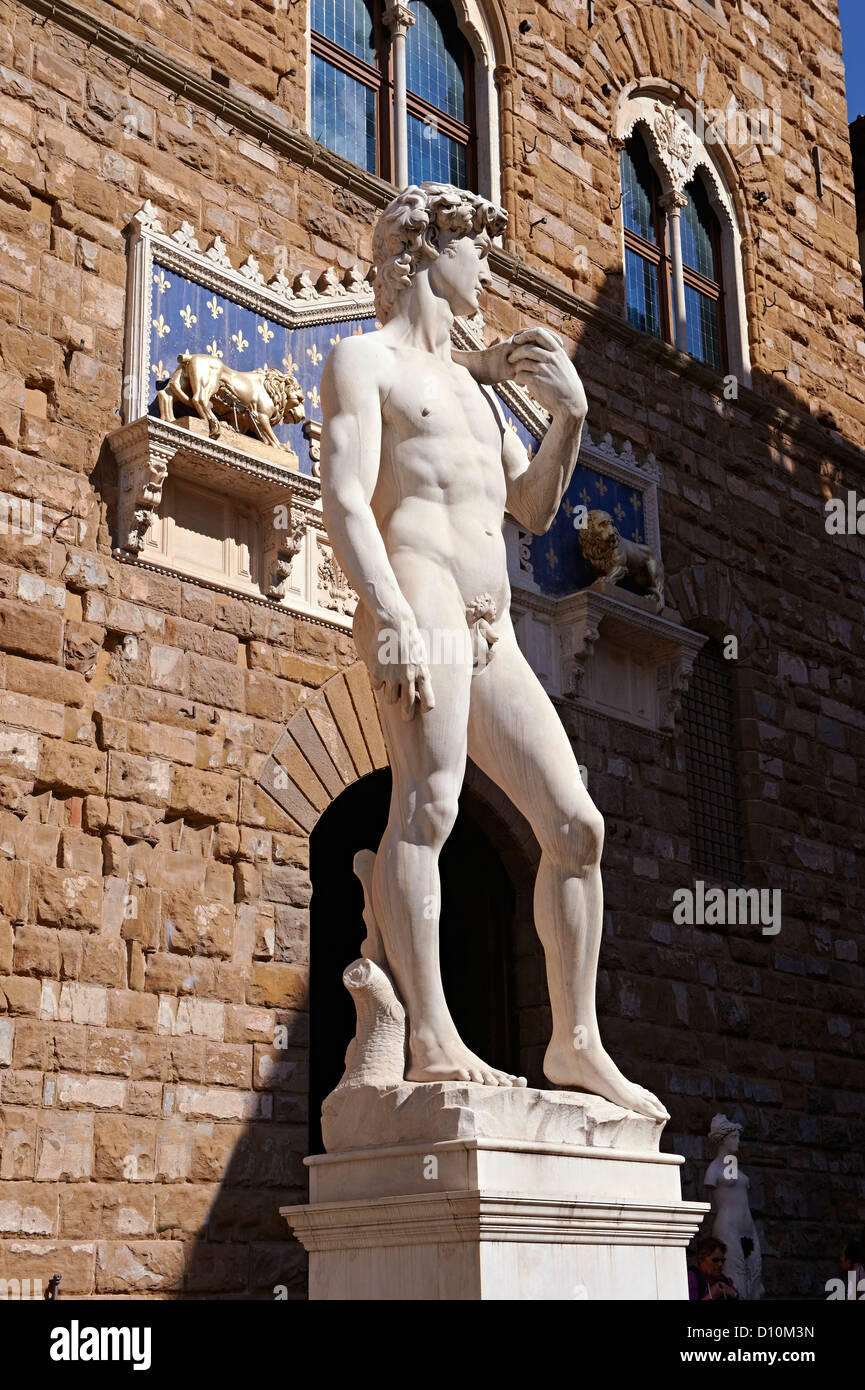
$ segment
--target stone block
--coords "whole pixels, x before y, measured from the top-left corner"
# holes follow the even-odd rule
[[[47,925],[82,930],[97,930],[101,923],[102,909],[102,882],[84,873],[70,873],[60,869],[43,868],[39,870],[36,885],[36,914],[39,922]]]
[[[184,1268],[184,1245],[177,1241],[102,1241],[97,1245],[96,1266],[96,1289],[98,1293],[146,1296],[150,1294],[178,1292],[182,1287]]]
[[[36,1142],[35,1176],[38,1181],[82,1181],[90,1178],[92,1169],[94,1121],[93,1114],[72,1114],[46,1111],[39,1115]]]
[[[58,666],[62,665],[63,620],[58,615],[34,609],[29,605],[10,602],[0,599],[0,649],[22,656],[50,662]]]

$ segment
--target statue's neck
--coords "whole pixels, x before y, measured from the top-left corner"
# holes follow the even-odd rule
[[[384,331],[390,341],[400,346],[421,350],[447,361],[451,361],[451,337],[454,319],[454,314],[447,301],[431,289],[426,272],[421,270],[415,276],[410,286],[406,287],[399,296],[395,310]]]

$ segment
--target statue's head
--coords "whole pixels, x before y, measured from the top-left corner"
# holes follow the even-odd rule
[[[377,315],[383,324],[393,315],[400,294],[409,287],[420,269],[429,268],[432,288],[446,299],[455,314],[472,315],[478,308],[477,296],[489,277],[485,258],[493,239],[505,229],[508,213],[478,195],[446,184],[428,182],[409,186],[391,202],[378,219],[373,238],[373,254],[376,270],[375,291]]]
[[[717,1146],[718,1153],[733,1153],[738,1150],[742,1126],[731,1120],[726,1115],[718,1113],[713,1117],[709,1133],[709,1140]]]

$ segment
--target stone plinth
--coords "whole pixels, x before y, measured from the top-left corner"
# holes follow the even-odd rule
[[[336,1092],[325,1102],[323,1121],[326,1142],[348,1141],[343,1149],[305,1160],[310,1170],[310,1205],[281,1210],[310,1255],[310,1298],[317,1300],[462,1300],[687,1299],[685,1248],[709,1208],[681,1200],[678,1156],[658,1153],[661,1125],[589,1095],[450,1083],[427,1085],[404,1083],[390,1088],[358,1087]]]

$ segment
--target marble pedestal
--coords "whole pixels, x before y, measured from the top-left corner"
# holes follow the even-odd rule
[[[398,1086],[345,1088],[325,1101],[322,1130],[330,1152],[309,1159],[310,1204],[280,1210],[310,1255],[310,1298],[316,1300],[464,1300],[687,1299],[685,1246],[698,1229],[708,1205],[681,1201],[678,1156],[658,1153],[661,1126],[595,1097],[573,1092],[497,1089],[459,1083],[402,1084]]]

